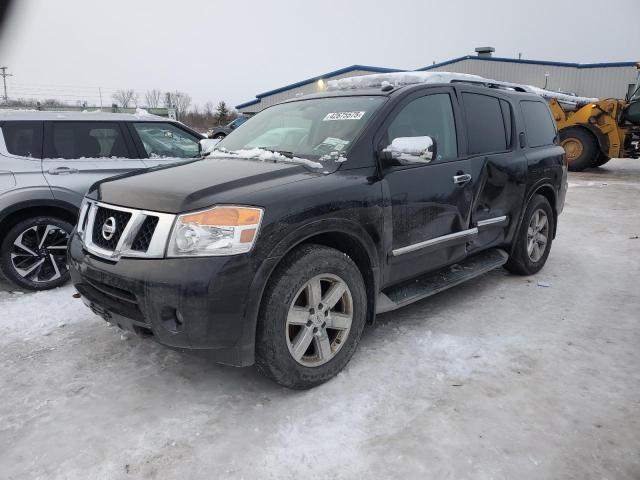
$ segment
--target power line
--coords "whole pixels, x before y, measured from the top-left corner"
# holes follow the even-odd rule
[[[5,104],[8,104],[8,97],[7,92],[6,77],[10,77],[14,75],[10,74],[6,74],[6,69],[9,67],[4,66],[0,68],[1,71],[2,69],[2,73],[0,74],[3,78],[4,94],[4,100]]]

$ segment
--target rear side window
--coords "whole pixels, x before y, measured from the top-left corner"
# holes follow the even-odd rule
[[[527,138],[528,147],[536,147],[554,144],[556,136],[556,129],[555,124],[547,106],[545,103],[533,101],[521,101],[520,104],[523,115]]]
[[[387,132],[389,144],[396,138],[404,137],[429,136],[436,140],[438,159],[452,159],[457,157],[457,140],[454,115],[450,96],[446,94],[433,94],[413,100],[402,109],[390,125]]]
[[[506,150],[508,146],[505,122],[501,105],[500,99],[485,95],[469,93],[463,93],[463,99],[467,122],[469,149],[469,154],[478,154],[502,151]]]
[[[500,103],[502,111],[505,129],[506,136],[506,140],[507,148],[510,148],[512,145],[512,133],[513,125],[511,108],[509,104],[506,100],[500,99]]]
[[[122,131],[118,123],[110,122],[52,122],[51,135],[47,157],[52,158],[74,159],[87,158],[126,158],[130,157]]]
[[[8,153],[13,155],[26,157],[41,158],[42,154],[42,122],[17,122],[8,121],[3,124],[2,131],[6,147]]]

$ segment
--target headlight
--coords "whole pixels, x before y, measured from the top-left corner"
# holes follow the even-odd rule
[[[263,210],[259,208],[235,206],[219,206],[202,211],[178,216],[170,238],[167,256],[171,257],[182,256],[214,256],[233,255],[248,252],[252,247],[256,239],[262,218]]]

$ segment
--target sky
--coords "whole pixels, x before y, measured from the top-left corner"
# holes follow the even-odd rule
[[[93,105],[99,103],[99,86],[105,106],[112,103],[111,95],[117,88],[132,88],[142,95],[147,89],[178,90],[189,93],[196,104],[224,100],[232,106],[253,99],[256,94],[354,64],[413,69],[469,54],[478,46],[494,46],[496,56],[518,58],[576,62],[640,61],[640,0],[579,1],[545,0],[526,2],[495,0],[474,1],[348,0],[299,1],[289,0],[178,0],[16,0],[0,32],[0,66],[7,66],[9,97],[55,97],[73,102],[82,99]]]

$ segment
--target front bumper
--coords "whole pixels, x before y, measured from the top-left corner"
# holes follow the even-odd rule
[[[151,337],[160,343],[175,349],[197,351],[218,362],[238,366],[251,365],[254,360],[255,327],[261,295],[270,271],[278,260],[274,258],[259,262],[247,255],[169,259],[140,259],[122,258],[116,263],[101,259],[86,252],[78,235],[74,232],[69,244],[69,266],[72,280],[86,305],[107,321],[138,334]]]

